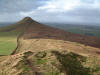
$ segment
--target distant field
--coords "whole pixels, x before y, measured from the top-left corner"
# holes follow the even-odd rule
[[[16,31],[13,31],[9,32],[0,32],[0,55],[8,55],[12,53],[13,52],[17,45],[17,38],[20,33]]]
[[[0,27],[8,26],[14,24],[16,23],[14,22],[3,22],[1,23],[0,21]]]
[[[87,36],[91,36],[100,37],[100,26],[95,26],[97,25],[92,26],[88,25],[78,25],[66,24],[62,24],[50,23],[46,23],[47,25],[57,28],[62,29],[66,31],[68,31],[74,33],[85,35]]]
[[[74,26],[70,27],[62,27],[62,29],[66,30],[73,33],[76,33],[88,36],[93,36],[100,37],[100,27],[96,27],[86,26]]]

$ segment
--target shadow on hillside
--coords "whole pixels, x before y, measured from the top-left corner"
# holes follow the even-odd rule
[[[61,65],[59,69],[61,69],[59,70],[65,73],[65,75],[91,75],[90,72],[90,68],[87,68],[82,65],[82,62],[86,62],[86,58],[73,53],[63,54],[62,54],[57,51],[52,51],[52,52],[56,57],[58,61],[59,61]]]

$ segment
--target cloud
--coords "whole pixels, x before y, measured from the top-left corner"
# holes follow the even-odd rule
[[[42,5],[41,3],[35,0],[1,0],[0,3],[0,12],[16,12],[25,11],[29,11],[33,9],[37,8],[37,6]],[[37,4],[37,2],[38,2],[38,3]]]
[[[39,6],[43,5],[43,2],[46,0],[0,0],[0,22],[5,21],[6,22],[7,21],[17,21],[21,19],[22,18],[24,17],[20,14],[22,11],[22,14],[26,15],[27,14],[31,14],[29,13],[27,12],[34,10],[35,9]],[[8,17],[12,18],[14,18],[9,20]],[[24,14],[24,12],[26,12],[28,13]]]
[[[96,23],[100,24],[99,19],[100,21],[100,0],[14,0],[10,1],[6,0],[0,0],[0,10],[1,8],[0,12],[1,16],[0,15],[0,21],[2,21],[1,19],[6,20],[4,21],[8,21],[7,15],[8,13],[8,16],[12,18],[12,22],[14,20],[18,20],[26,16],[29,16],[36,20],[43,22],[68,22],[66,23],[70,22],[75,23],[75,22],[80,23],[87,23],[92,24]]]
[[[38,7],[38,10],[45,10],[49,12],[63,12],[74,9],[76,5],[77,7],[80,2],[80,0],[52,0],[47,2],[46,3],[46,4],[42,6]]]
[[[28,12],[20,12],[20,15],[25,16],[29,16],[34,14],[35,12],[36,11],[32,11]]]

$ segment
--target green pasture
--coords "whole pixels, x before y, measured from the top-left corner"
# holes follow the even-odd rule
[[[17,38],[20,33],[20,32],[15,31],[11,31],[9,32],[0,32],[0,55],[8,55],[12,53],[15,49],[17,45]]]

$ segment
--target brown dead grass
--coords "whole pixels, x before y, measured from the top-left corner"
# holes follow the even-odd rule
[[[100,52],[100,49],[98,48],[93,47],[89,46],[85,46],[85,45],[74,42],[60,40],[48,39],[29,39],[25,40],[27,39],[23,40],[25,39],[20,39],[20,43],[21,41],[19,48],[17,50],[18,53],[29,50],[36,52],[34,51],[42,51],[49,50],[53,50],[64,51],[62,50],[70,51],[80,54],[84,55],[85,56],[91,56],[89,55],[95,56],[100,54],[97,54],[97,52]]]

